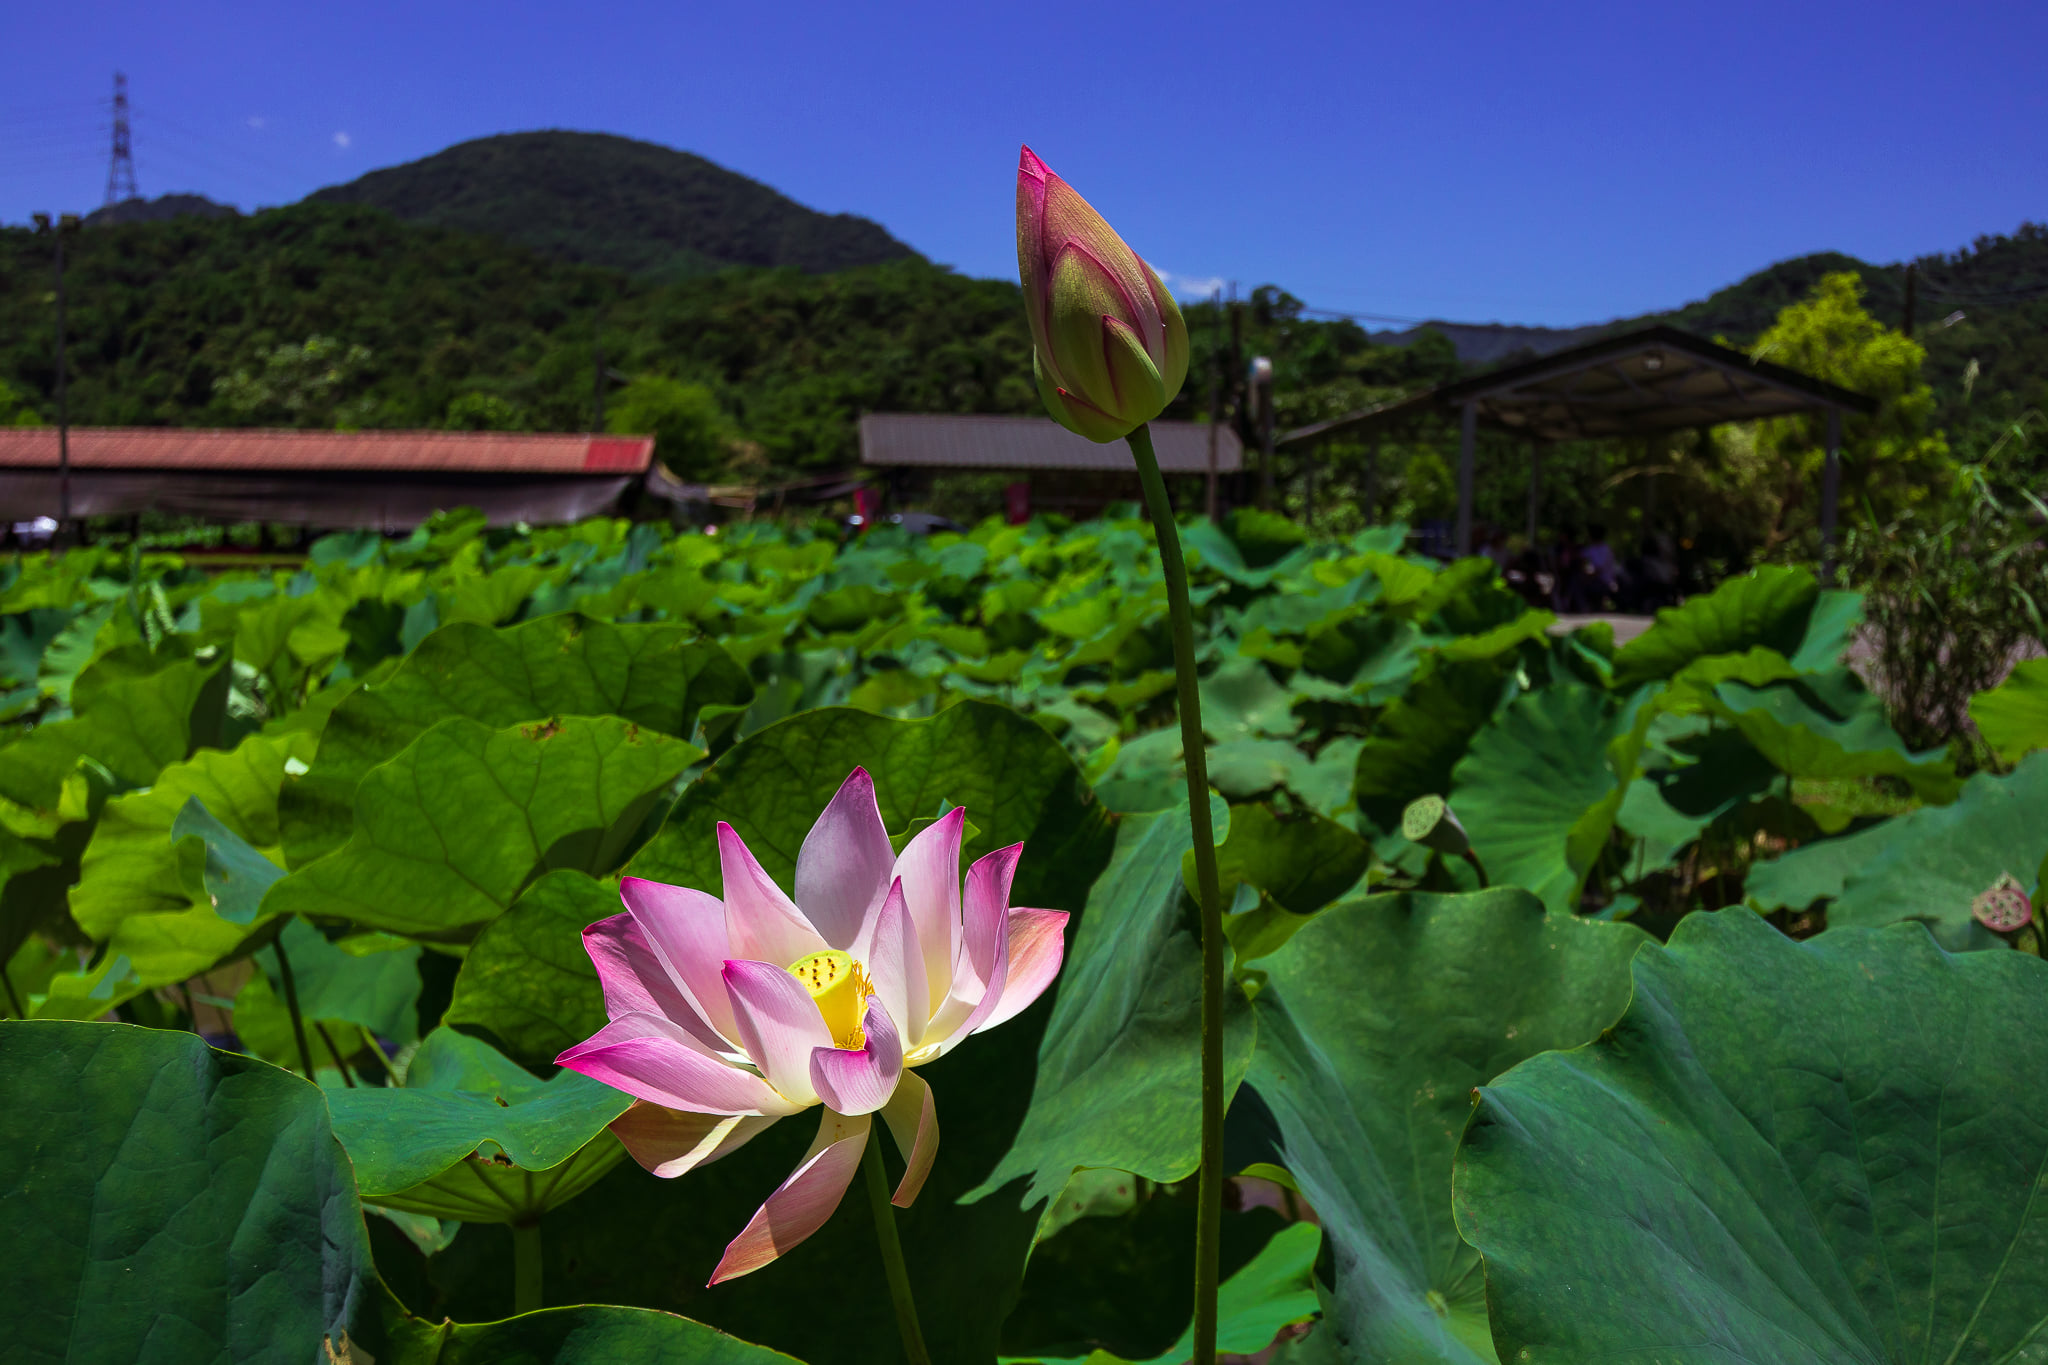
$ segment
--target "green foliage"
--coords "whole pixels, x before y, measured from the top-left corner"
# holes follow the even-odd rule
[[[1872,417],[1849,415],[1842,423],[1842,494],[1848,504],[1866,503],[1890,513],[1916,504],[1947,472],[1947,442],[1928,429],[1934,403],[1931,387],[1920,376],[1925,350],[1913,340],[1885,327],[1862,308],[1863,285],[1856,275],[1847,272],[1823,276],[1810,298],[1784,308],[1775,324],[1749,348],[1753,356],[1803,372],[1879,401],[1879,411]],[[1796,521],[1811,525],[1817,515],[1818,476],[1825,449],[1823,418],[1775,418],[1759,424],[1756,449],[1781,472],[1777,535],[1790,534]]]
[[[42,425],[42,419],[22,393],[4,380],[0,380],[0,427],[26,427]]]
[[[816,273],[917,256],[873,221],[847,214],[825,215],[798,204],[758,182],[686,152],[608,134],[544,131],[496,135],[460,143],[417,161],[382,169],[310,196],[315,202],[373,205],[402,219],[475,233],[523,245],[548,256],[659,276],[706,273],[730,266],[786,266]]]
[[[632,380],[607,400],[606,425],[611,432],[654,435],[659,458],[670,470],[685,478],[707,478],[717,473],[731,453],[734,438],[728,420],[712,391],[706,386],[657,375],[644,375]]]
[[[90,1023],[0,1022],[0,1179],[13,1194],[4,1212],[6,1276],[13,1292],[9,1353],[22,1360],[311,1359],[324,1339],[342,1339],[378,1288],[347,1162],[332,1136],[320,1091],[260,1062],[214,1051],[190,1034]]]
[[[1626,1355],[1677,1360],[1740,1358],[1823,1362],[2024,1359],[2040,1333],[2040,1298],[2048,1289],[2048,1220],[2036,1196],[2048,1145],[2048,1099],[2032,1080],[2048,1058],[2048,966],[2017,952],[1949,957],[1917,926],[1829,933],[1798,945],[1741,912],[1687,919],[1666,948],[1646,947],[1634,963],[1634,997],[1625,1016],[1591,1048],[1533,1058],[1484,1088],[1457,1158],[1458,1230],[1484,1254],[1495,1340],[1502,1360],[1571,1361]]]
[[[1128,519],[852,539],[763,523],[704,536],[607,521],[513,534],[457,511],[404,538],[330,536],[290,570],[227,569],[99,548],[0,565],[0,914],[11,1030],[113,1017],[208,1035],[252,1057],[316,1072],[353,1163],[385,1292],[365,1279],[350,1339],[377,1360],[468,1350],[582,1360],[606,1341],[712,1359],[756,1350],[655,1310],[681,1312],[820,1364],[868,1358],[892,1317],[858,1196],[801,1248],[742,1280],[701,1288],[725,1245],[800,1160],[811,1126],[779,1123],[715,1164],[668,1182],[648,1176],[604,1129],[625,1097],[547,1067],[606,1020],[582,930],[617,913],[623,872],[720,892],[715,823],[728,820],[784,886],[809,825],[854,765],[867,767],[897,844],[954,804],[967,808],[967,856],[1024,843],[1012,903],[1070,911],[1062,976],[1041,1003],[926,1068],[945,1142],[924,1195],[897,1220],[937,1358],[1169,1357],[1185,1319],[1199,1009],[1182,758],[1161,580],[1147,524]],[[1525,607],[1480,559],[1445,566],[1402,554],[1398,527],[1334,539],[1247,516],[1189,528],[1204,710],[1225,890],[1233,1158],[1272,1172],[1226,1223],[1233,1343],[1291,1358],[1491,1359],[1478,1256],[1450,1227],[1452,1151],[1468,1092],[1546,1047],[1580,1047],[1622,1011],[1628,954],[1655,937],[1703,909],[1832,941],[1863,926],[1920,918],[1949,946],[2005,955],[2034,937],[1979,927],[1971,902],[2002,875],[2038,895],[2042,754],[2030,752],[2033,668],[1975,703],[1988,739],[2018,765],[1959,783],[1948,754],[1913,750],[1843,659],[1864,602],[1795,568],[1747,574],[1671,612],[1626,650]],[[542,1239],[547,1302],[627,1304],[464,1327],[505,1314],[513,1275],[509,1222]],[[1417,798],[1460,827],[1492,890],[1452,841],[1425,848],[1398,832]],[[1311,1230],[1283,1230],[1306,1203],[1323,1229],[1327,1274],[1310,1284]],[[1801,1008],[1860,1009],[1842,986],[1818,982]],[[1085,1195],[1090,1178],[1126,1193],[1098,1208]]]
[[[2016,764],[2025,753],[2048,748],[2048,659],[2032,659],[2019,664],[2000,686],[1974,696],[1967,707],[1971,718],[1999,761]]]
[[[1494,1360],[1486,1327],[1485,1280],[1478,1256],[1453,1227],[1448,1179],[1472,1086],[1543,1050],[1583,1045],[1620,1014],[1628,998],[1627,962],[1646,937],[1630,927],[1550,915],[1526,892],[1499,889],[1470,896],[1377,896],[1341,902],[1304,928],[1280,951],[1259,963],[1266,981],[1253,1002],[1260,1030],[1249,1081],[1278,1118],[1282,1159],[1323,1222],[1334,1254],[1336,1312],[1323,1328],[1333,1333],[1343,1359],[1467,1362]]]
[[[364,374],[373,359],[368,348],[315,334],[302,344],[282,343],[258,350],[248,364],[214,380],[215,397],[241,424],[352,428],[361,426],[370,414],[360,395]]]

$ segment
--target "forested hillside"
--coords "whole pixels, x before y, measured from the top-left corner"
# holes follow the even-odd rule
[[[405,221],[477,232],[531,248],[552,258],[665,277],[708,273],[729,266],[793,267],[813,274],[916,257],[917,253],[868,218],[817,212],[750,178],[688,152],[608,134],[546,131],[498,135],[457,144],[424,159],[376,171],[309,196],[317,202],[361,204],[385,209]]]

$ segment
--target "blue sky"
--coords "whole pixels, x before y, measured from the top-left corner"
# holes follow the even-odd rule
[[[983,5],[974,3],[588,4],[113,4],[0,6],[0,221],[99,204],[106,179],[105,101],[116,67],[130,75],[139,181],[145,195],[192,190],[247,207],[273,203],[482,134],[547,127],[612,131],[698,152],[818,208],[869,215],[933,258],[979,276],[1013,272],[1012,183],[1017,143],[1026,140],[1186,292],[1211,279],[1279,283],[1316,307],[1382,314],[1568,325],[1683,304],[1774,260],[1829,247],[1883,262],[1956,247],[2048,213],[2048,4],[1821,3],[1637,5],[1240,3]]]

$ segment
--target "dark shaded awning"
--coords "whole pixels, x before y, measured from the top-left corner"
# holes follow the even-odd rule
[[[1478,422],[1543,441],[1623,437],[1823,410],[1869,414],[1877,409],[1875,400],[1792,369],[1759,359],[1661,324],[1620,334],[1284,433],[1275,443],[1282,447],[1306,444],[1331,435],[1383,429],[1432,413],[1453,416],[1472,404]]]

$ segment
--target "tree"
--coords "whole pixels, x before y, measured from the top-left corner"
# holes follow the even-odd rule
[[[1809,297],[1786,307],[1751,349],[1751,356],[1792,368],[1878,400],[1879,408],[1873,416],[1845,415],[1842,426],[1842,498],[1845,509],[1865,503],[1883,519],[1947,488],[1954,472],[1944,434],[1926,429],[1935,404],[1931,388],[1920,376],[1926,352],[1917,342],[1878,323],[1862,306],[1863,284],[1855,273],[1826,274]],[[1758,474],[1775,488],[1776,515],[1767,544],[1781,543],[1817,524],[1818,491],[1825,450],[1826,417],[1809,415],[1759,422],[1754,447],[1763,464]]]
[[[25,396],[4,381],[0,379],[0,427],[16,427],[44,425],[43,419],[30,404]]]
[[[495,394],[471,391],[459,395],[450,402],[442,424],[446,429],[473,431],[523,431],[531,429],[532,424],[526,412],[516,404]]]
[[[239,418],[250,423],[279,423],[296,427],[331,427],[347,429],[361,426],[373,407],[360,391],[372,354],[365,346],[345,344],[335,338],[314,334],[302,344],[284,343],[256,350],[254,369],[244,366],[214,381],[214,394]]]
[[[643,375],[629,382],[607,401],[606,428],[613,433],[654,435],[657,455],[670,470],[683,477],[706,478],[716,474],[730,456],[736,435],[713,393],[705,386],[659,375]]]

